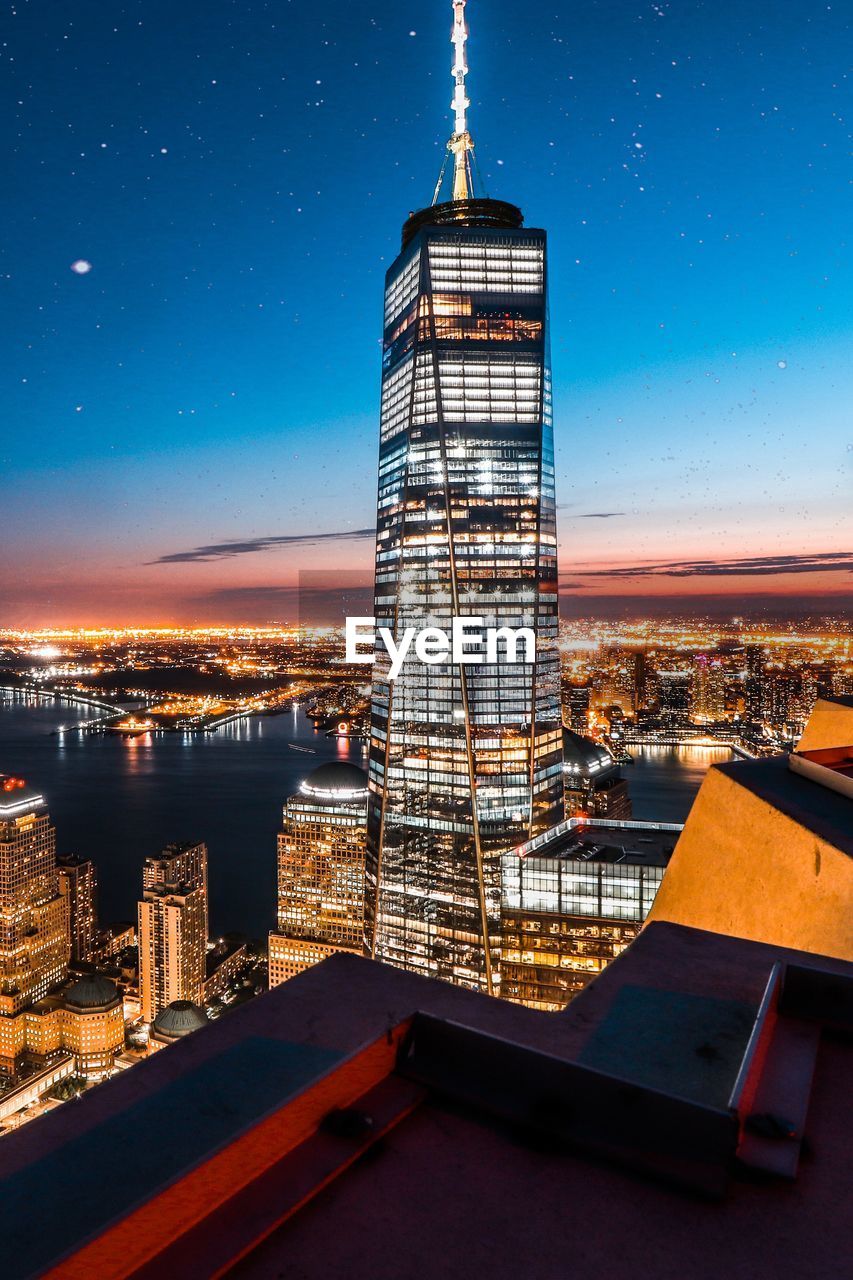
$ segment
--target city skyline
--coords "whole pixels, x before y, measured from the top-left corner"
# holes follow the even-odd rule
[[[0,609],[6,626],[291,620],[297,571],[312,568],[370,571],[375,493],[379,288],[406,211],[427,204],[446,138],[448,14],[408,7],[378,19],[330,2],[321,16],[248,4],[238,12],[189,4],[178,13],[132,3],[120,16],[27,10],[9,23],[20,131],[11,173],[16,231],[6,233],[6,340],[16,366],[4,392],[11,429],[2,449],[8,553],[0,581]],[[557,18],[538,2],[524,14],[501,0],[478,0],[472,38],[478,66],[470,91],[480,166],[490,195],[523,201],[529,227],[549,226],[561,589],[567,613],[659,609],[681,602],[721,612],[761,605],[849,609],[850,588],[847,318],[840,96],[843,16],[796,3],[771,17],[760,4],[640,8],[598,2]]]

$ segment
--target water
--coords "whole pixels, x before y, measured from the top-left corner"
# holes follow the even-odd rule
[[[724,747],[672,746],[630,746],[633,763],[623,766],[633,804],[633,816],[639,820],[674,822],[683,823],[707,770],[712,764],[725,762],[733,757],[731,751]]]
[[[239,721],[209,734],[188,737],[178,734],[132,738],[98,734],[53,733],[59,725],[73,726],[95,715],[90,709],[62,702],[0,692],[0,772],[19,774],[44,793],[57,834],[57,850],[90,856],[98,866],[101,921],[135,919],[143,859],[171,841],[202,839],[208,844],[211,924],[214,933],[236,930],[260,937],[274,925],[276,890],[276,840],[284,800],[311,770],[328,760],[343,759],[362,765],[362,744],[324,737],[300,711]]]
[[[363,744],[325,738],[301,712],[240,721],[208,735],[125,738],[112,735],[54,734],[59,725],[73,726],[92,717],[92,710],[66,703],[0,692],[0,772],[22,775],[45,794],[57,833],[58,850],[91,856],[98,868],[102,920],[135,919],[143,859],[171,841],[203,839],[208,845],[211,922],[214,932],[236,930],[260,937],[274,924],[276,889],[276,839],[283,801],[311,770],[327,760],[344,759],[363,765]],[[636,819],[683,822],[708,766],[731,755],[725,748],[676,747],[632,747],[634,763],[625,767]]]

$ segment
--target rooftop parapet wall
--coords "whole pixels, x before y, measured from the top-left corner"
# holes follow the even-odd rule
[[[840,697],[836,698],[822,698],[817,701],[797,747],[798,752],[820,750],[829,748],[853,746],[853,697]]]
[[[853,959],[853,801],[789,770],[786,757],[775,759],[714,766],[708,772],[681,835],[648,920],[668,921],[696,928],[848,960]]]

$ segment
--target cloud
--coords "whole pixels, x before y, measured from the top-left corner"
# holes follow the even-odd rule
[[[797,555],[777,555],[736,559],[682,561],[618,567],[609,569],[573,571],[574,576],[586,578],[635,579],[654,577],[668,577],[672,578],[762,576],[824,572],[853,572],[853,552],[828,552]]]
[[[359,575],[342,571],[340,585],[331,585],[335,576],[332,571],[327,574],[329,584],[311,581],[312,574],[300,574],[300,585],[261,584],[252,586],[224,587],[193,598],[192,603],[195,609],[218,618],[241,619],[285,619],[305,625],[341,626],[348,615],[371,616],[373,609],[373,573]]]
[[[627,513],[621,512],[593,512],[589,513],[579,513],[578,518],[589,519],[606,519],[623,516]]]
[[[272,536],[222,542],[165,554],[148,564],[207,562],[230,558],[280,547],[312,546],[321,541],[352,541],[375,537],[375,528],[365,529]]]

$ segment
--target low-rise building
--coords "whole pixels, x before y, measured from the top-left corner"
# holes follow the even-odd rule
[[[635,939],[652,906],[681,828],[678,824],[609,821],[605,819],[571,818],[521,846],[505,853],[502,859],[502,995],[511,1001],[547,1011],[560,1010]]]

